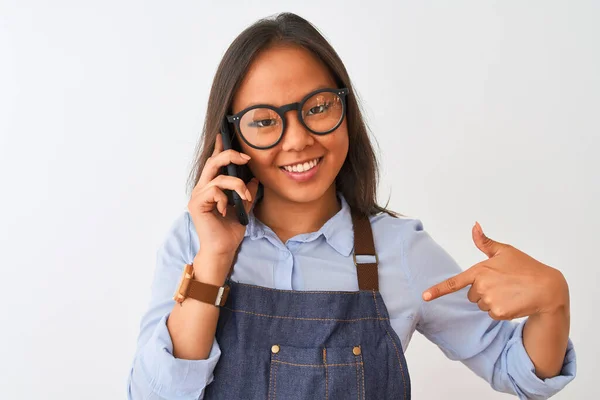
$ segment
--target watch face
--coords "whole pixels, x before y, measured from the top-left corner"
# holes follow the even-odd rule
[[[186,264],[179,282],[175,293],[173,298],[176,302],[180,303],[184,301],[186,297],[189,283],[193,276],[193,268],[191,264]]]

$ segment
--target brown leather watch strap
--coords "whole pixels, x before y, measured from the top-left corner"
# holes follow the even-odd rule
[[[187,290],[187,296],[202,302],[212,304],[216,306],[223,306],[227,299],[230,289],[228,285],[220,286],[213,285],[197,281],[192,279],[189,283]]]
[[[192,264],[185,264],[183,271],[182,276],[173,298],[177,303],[181,304],[185,299],[189,297],[199,301],[217,306],[223,306],[225,303],[229,294],[230,289],[229,285],[218,286],[197,281],[193,279],[194,273]]]

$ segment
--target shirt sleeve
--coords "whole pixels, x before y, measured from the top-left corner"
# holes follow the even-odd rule
[[[175,358],[173,354],[173,346],[166,322],[175,303],[172,297],[183,271],[183,265],[193,260],[190,245],[190,217],[187,210],[173,223],[162,245],[157,252],[157,263],[152,284],[150,304],[141,321],[136,352],[128,379],[128,399],[133,400],[172,400],[202,399],[205,387],[213,381],[213,372],[221,354],[218,342],[214,340],[209,356],[206,360],[187,360]]]
[[[525,321],[496,321],[467,299],[468,287],[430,302],[421,301],[421,309],[416,329],[439,347],[449,359],[460,361],[479,376],[486,380],[495,390],[516,395],[522,399],[545,399],[555,394],[575,378],[576,370],[576,359],[573,344],[570,338],[560,375],[543,380],[536,376],[533,364],[524,347],[522,334]],[[404,262],[408,269],[417,296],[430,287],[463,271],[455,261],[423,229],[421,221],[412,219],[407,227],[402,245]]]

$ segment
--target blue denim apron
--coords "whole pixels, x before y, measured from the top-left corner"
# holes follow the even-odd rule
[[[410,379],[400,340],[391,327],[388,313],[378,289],[377,258],[375,263],[356,263],[356,255],[375,255],[371,226],[368,219],[352,213],[354,232],[354,257],[359,285],[358,292],[331,291],[304,291],[282,290],[237,283],[229,279],[230,291],[226,304],[221,308],[216,335],[222,354],[214,372],[214,381],[206,387],[204,399],[377,399],[410,399]]]

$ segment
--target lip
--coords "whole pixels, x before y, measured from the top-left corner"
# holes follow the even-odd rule
[[[297,182],[305,182],[313,178],[319,170],[323,160],[323,157],[319,157],[317,165],[311,169],[307,171],[301,172],[290,172],[286,170],[282,167],[280,167],[280,170],[293,180]],[[294,165],[296,164],[291,164]]]

